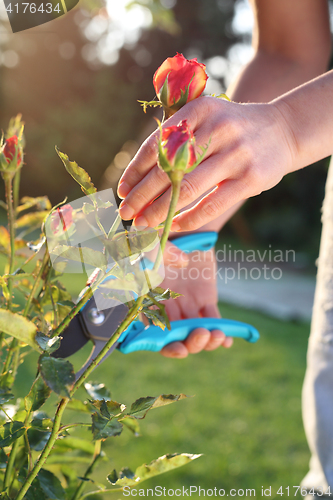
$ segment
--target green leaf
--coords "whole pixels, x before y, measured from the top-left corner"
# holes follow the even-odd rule
[[[198,458],[203,455],[197,454],[179,454],[167,454],[153,461],[149,465],[144,464],[136,469],[135,473],[133,473],[127,468],[122,470],[119,474],[119,479],[116,473],[114,470],[107,478],[110,483],[119,487],[129,486],[133,486],[146,480],[184,465]]]
[[[41,432],[50,432],[52,431],[53,423],[52,419],[48,417],[47,416],[44,412],[41,412],[37,414],[37,415],[31,422],[31,428],[33,428]]]
[[[154,325],[158,326],[164,330],[166,328],[171,329],[169,319],[165,311],[165,306],[161,305],[161,309],[144,309],[143,312],[144,315],[153,322]]]
[[[124,417],[126,418],[119,419],[119,423],[120,422],[132,432],[136,437],[140,436],[140,427],[137,419],[129,417]]]
[[[4,452],[2,448],[0,450],[0,469],[6,469],[8,461],[8,458],[5,452]]]
[[[93,249],[86,247],[76,247],[63,245],[59,245],[52,249],[52,255],[55,256],[82,263],[84,265],[89,265],[95,268],[104,269],[107,267],[107,261],[106,257],[103,253]]]
[[[0,406],[4,404],[13,399],[14,399],[14,395],[10,393],[6,392],[5,391],[5,390],[0,389]]]
[[[52,420],[49,418],[37,418],[39,417],[33,419],[31,423],[31,427],[27,433],[30,446],[32,450],[40,451],[44,448],[50,436],[53,424]]]
[[[124,405],[111,400],[105,401],[107,400],[103,399],[101,400],[91,400],[89,401],[90,405],[92,405],[94,412],[96,408],[100,414],[104,417],[109,419],[123,412],[126,408],[126,406]]]
[[[31,228],[40,227],[43,222],[50,212],[49,210],[45,210],[45,211],[32,212],[24,215],[15,221],[15,226],[17,228],[27,227]]]
[[[8,422],[4,424],[4,425],[0,427],[0,448],[8,446],[11,444],[24,434],[25,430],[25,426],[23,422],[17,421],[12,422]]]
[[[60,347],[61,339],[61,337],[57,336],[53,337],[49,337],[40,332],[37,332],[36,338],[35,336],[36,341],[42,350],[50,354],[55,351]]]
[[[75,375],[73,366],[70,362],[60,358],[59,359],[50,357],[48,354],[42,354],[39,359],[39,370],[46,384],[56,393],[63,397],[70,397],[69,390],[75,381]]]
[[[111,396],[111,394],[104,384],[96,382],[88,382],[84,384],[84,387],[89,396],[94,400],[104,400],[102,399],[110,400]]]
[[[58,478],[51,472],[45,469],[41,469],[38,474],[38,480],[39,478],[40,485],[44,492],[47,498],[53,500],[65,500],[66,497],[65,492]]]
[[[0,309],[0,331],[12,336],[34,348],[36,350],[40,352],[40,349],[38,345],[35,340],[35,337],[37,329],[34,323],[33,323],[24,317],[10,311],[4,309]]]
[[[70,161],[67,155],[59,151],[60,150],[56,147],[56,151],[63,163],[67,171],[73,178],[81,187],[82,191],[87,195],[91,194],[96,193],[97,190],[91,181],[91,179],[87,172],[82,168],[78,166],[76,162]]]
[[[40,482],[38,477],[36,477],[33,481],[26,494],[24,498],[26,500],[46,500],[47,498],[42,488],[41,487]],[[24,483],[27,476],[27,472],[26,469],[21,469],[19,473],[18,480],[22,483]]]
[[[170,404],[179,401],[188,397],[185,394],[173,395],[172,394],[166,395],[163,394],[157,397],[143,397],[138,399],[132,404],[129,412],[124,416],[131,416],[137,419],[143,419],[146,415],[148,411],[152,409]]]
[[[34,382],[29,393],[25,398],[24,402],[26,411],[35,411],[39,409],[43,405],[50,395],[51,391],[49,387],[45,384],[44,380],[39,376]]]
[[[42,210],[49,210],[53,207],[52,206],[48,198],[45,196],[38,197],[34,198],[26,196],[21,199],[22,204],[17,207],[16,212],[19,213],[35,206]]]
[[[148,252],[154,248],[159,242],[159,233],[154,229],[148,228],[142,231],[124,232],[118,233],[110,240],[105,239],[103,242],[112,258],[117,262],[130,256],[137,256],[143,252]]]
[[[104,440],[110,437],[117,436],[121,434],[123,427],[121,423],[117,420],[113,418],[110,419],[103,416],[100,413],[96,412],[92,414],[92,428],[93,436],[95,440]]]
[[[161,287],[157,287],[154,289],[149,291],[148,296],[153,297],[155,301],[159,302],[162,301],[171,299],[175,299],[181,296],[183,296],[182,295],[176,292],[171,291],[169,288],[165,289]],[[153,305],[153,302],[150,304],[148,305]]]

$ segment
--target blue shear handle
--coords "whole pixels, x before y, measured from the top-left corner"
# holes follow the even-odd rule
[[[202,251],[206,251],[213,248],[218,238],[218,232],[197,232],[199,233],[190,234],[179,237],[170,241],[182,251],[188,253],[192,252],[196,250]]]
[[[138,328],[134,327],[126,336],[123,342],[119,338],[120,342],[118,349],[125,354],[141,350],[153,351],[154,352],[159,351],[166,345],[172,342],[185,340],[190,333],[195,329],[201,327],[208,329],[210,331],[217,329],[222,330],[226,336],[238,337],[243,338],[249,342],[256,342],[259,338],[259,332],[251,325],[228,319],[208,318],[196,318],[171,322],[171,330],[163,330],[157,326],[149,326],[143,329],[136,325]]]

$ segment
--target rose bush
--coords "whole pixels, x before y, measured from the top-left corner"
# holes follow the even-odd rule
[[[53,208],[46,196],[35,198],[26,197],[20,200],[19,193],[20,172],[23,165],[24,145],[23,125],[19,116],[11,121],[5,137],[0,146],[0,169],[5,185],[6,200],[0,205],[7,210],[8,228],[0,226],[0,251],[7,259],[0,281],[0,350],[4,364],[0,376],[0,462],[1,500],[48,500],[77,500],[90,495],[83,490],[91,484],[97,494],[120,490],[125,486],[132,487],[153,476],[183,465],[200,456],[181,453],[165,455],[133,472],[126,468],[118,475],[114,470],[106,478],[116,489],[88,482],[99,461],[104,459],[103,443],[106,439],[120,435],[125,426],[137,435],[139,428],[139,422],[151,409],[175,402],[186,397],[182,394],[139,398],[129,407],[112,400],[109,392],[104,384],[88,382],[88,378],[123,332],[140,313],[159,326],[170,325],[162,302],[167,298],[176,298],[177,294],[158,287],[130,297],[128,314],[97,356],[76,379],[71,362],[51,355],[60,347],[62,333],[99,287],[104,286],[108,278],[113,277],[111,287],[131,293],[134,277],[117,263],[133,246],[127,231],[119,229],[120,215],[106,231],[98,214],[109,204],[102,203],[88,173],[58,150],[58,154],[68,172],[80,186],[87,200],[79,214],[75,214],[70,204],[61,203]],[[82,246],[78,248],[63,240],[58,254],[76,260],[78,255],[85,255],[91,267],[98,269],[76,302],[72,298],[61,279],[61,269],[53,269],[46,239],[46,228],[50,226],[54,236],[76,232],[74,215],[96,221],[103,246],[102,252]],[[184,173],[195,167],[202,158],[205,151],[197,158],[194,147],[194,138],[185,121],[162,132],[159,145],[161,151],[160,164],[165,163],[173,186],[168,216],[164,226],[159,253],[152,274],[158,267],[168,236],[179,194],[180,183]],[[32,349],[40,354],[29,392],[22,401],[16,399],[13,388],[18,368]],[[194,68],[200,68],[202,81],[203,65],[189,60],[191,70],[183,72],[185,87],[180,89],[180,95],[193,98],[199,95],[191,86],[196,80],[196,71],[189,77]],[[40,410],[52,393],[57,399],[57,407],[53,417]],[[86,469],[81,472],[75,462],[80,454],[91,456]],[[76,423],[64,424],[63,413],[69,408],[76,413]],[[91,436],[84,440],[75,438],[76,429],[82,426],[92,432]],[[61,446],[65,440],[68,459],[72,456],[72,464],[63,468]],[[77,391],[81,386],[85,388],[88,399],[78,399]],[[107,257],[109,253],[115,264],[109,269]],[[82,414],[91,419],[90,424],[83,422]],[[172,76],[164,81],[171,81],[175,92],[175,83]],[[38,240],[29,240],[39,230]],[[52,459],[52,472],[48,467],[48,458]],[[171,101],[178,106],[182,104],[175,98]],[[52,252],[56,253],[57,249],[53,240]]]

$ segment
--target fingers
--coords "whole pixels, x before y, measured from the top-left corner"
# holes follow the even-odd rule
[[[182,209],[198,199],[205,193],[213,189],[220,182],[222,178],[227,178],[231,173],[231,165],[229,169],[228,163],[225,163],[223,169],[217,167],[218,161],[214,155],[207,159],[192,172],[184,176],[181,185],[180,195],[177,206],[177,210]],[[146,183],[149,177],[158,177],[151,171],[142,182],[137,185],[132,191],[125,200],[132,208],[131,214],[140,214],[135,220],[133,225],[154,227],[166,219],[169,205],[171,192],[170,188],[156,200],[152,203],[148,198],[152,192],[156,199],[153,189],[146,189]],[[123,218],[124,212],[120,205],[120,214]],[[162,186],[166,189],[169,183]],[[236,174],[235,169],[233,174]]]
[[[174,342],[170,344],[169,344],[163,348],[159,353],[165,357],[176,358],[180,359],[186,357],[189,353],[187,349],[183,343],[181,342]]]
[[[193,231],[216,219],[220,215],[221,215],[233,206],[238,202],[247,198],[247,196],[244,185],[236,179],[232,179],[224,181],[214,190],[203,198],[193,207],[183,212],[174,218],[171,229],[171,231],[177,232],[182,231]]]
[[[119,198],[125,198],[129,193],[146,175],[156,164],[158,145],[157,147],[160,131],[157,129],[142,145],[137,153],[125,171],[119,182],[118,191]],[[203,108],[201,101],[204,99],[208,98],[197,98],[195,107],[193,101],[187,104],[173,116],[163,124],[163,128],[166,127],[178,124],[181,120],[186,119],[189,125],[194,131],[198,123],[198,115],[196,111],[196,106],[201,105]]]

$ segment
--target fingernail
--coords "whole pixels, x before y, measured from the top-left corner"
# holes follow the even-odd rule
[[[181,228],[178,222],[174,221],[172,224],[171,229],[171,231],[176,232],[177,232],[181,231]]]
[[[127,196],[131,189],[129,185],[125,182],[120,181],[117,192],[119,197],[121,198],[125,198]]]
[[[122,219],[128,220],[133,219],[134,215],[134,211],[131,206],[130,206],[126,203],[124,201],[120,204],[119,208],[119,212]]]
[[[146,227],[148,226],[148,222],[146,218],[142,215],[138,217],[134,220],[134,226],[139,227]]]

